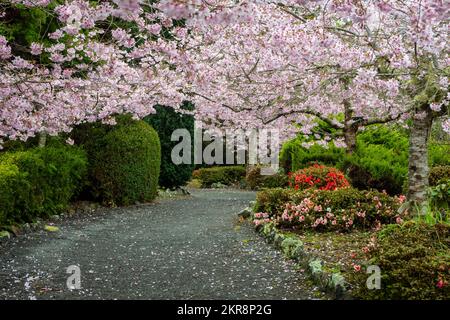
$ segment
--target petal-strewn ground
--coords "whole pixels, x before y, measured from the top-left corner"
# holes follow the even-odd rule
[[[250,226],[238,223],[236,213],[256,197],[252,192],[228,190],[200,190],[185,198],[170,200],[163,200],[153,204],[113,209],[102,209],[94,215],[63,221],[56,224],[60,230],[56,232],[39,231],[20,236],[0,245],[0,299],[73,299],[290,299],[312,299],[321,295],[310,284],[305,275],[297,270],[292,262],[285,260],[282,255],[259,238]],[[67,290],[66,281],[69,276],[65,271],[69,265],[78,265],[81,270],[81,290]]]

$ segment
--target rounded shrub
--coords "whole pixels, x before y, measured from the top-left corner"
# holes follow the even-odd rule
[[[367,253],[368,265],[378,265],[382,271],[381,290],[368,290],[366,284],[367,274],[361,270],[353,275],[359,286],[352,294],[358,298],[367,299],[423,300],[427,299],[438,300],[447,300],[450,296],[450,259],[449,255],[450,249],[450,224],[427,224],[423,222],[409,221],[402,225],[388,225],[378,233],[375,247]]]
[[[89,173],[90,183],[88,190],[90,195],[106,204],[127,205],[139,202],[150,201],[156,197],[160,167],[161,155],[159,138],[155,130],[146,122],[133,120],[129,117],[117,117],[117,125],[111,126],[97,123],[93,124],[85,124],[74,130],[74,137],[77,142],[84,146],[88,153],[90,165]]]
[[[297,190],[303,190],[311,188],[316,188],[322,190],[335,190],[349,187],[350,185],[342,172],[335,168],[325,166],[323,165],[315,164],[312,166],[307,168],[301,169],[293,173],[289,173],[289,186]]]
[[[184,114],[177,112],[171,107],[157,105],[154,108],[156,109],[156,113],[148,116],[143,119],[152,126],[157,131],[160,138],[161,148],[161,169],[159,181],[159,185],[166,188],[174,188],[185,185],[190,179],[195,166],[192,160],[192,164],[174,164],[171,158],[171,154],[173,147],[180,143],[177,141],[171,141],[171,136],[174,130],[179,129],[187,129],[191,136],[191,147],[193,147],[194,125],[194,117],[188,114]],[[192,109],[192,104],[186,103],[181,107],[188,110]]]
[[[431,167],[429,174],[429,182],[430,186],[435,186],[439,184],[441,180],[446,180],[450,179],[450,166],[437,166],[432,168]]]

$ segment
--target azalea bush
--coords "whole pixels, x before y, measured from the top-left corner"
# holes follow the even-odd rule
[[[300,230],[309,229],[319,231],[349,231],[355,228],[360,229],[379,229],[383,224],[396,223],[402,223],[407,217],[407,211],[402,216],[396,211],[405,200],[405,196],[392,197],[384,193],[376,191],[366,191],[349,188],[332,191],[312,189],[301,191],[277,189],[265,190],[257,194],[257,202],[254,209],[258,212],[264,213],[281,228]]]
[[[450,179],[450,165],[445,165],[447,166],[437,166],[430,169],[429,176],[429,182],[430,186],[436,186],[441,183],[439,182],[442,180],[446,180]]]
[[[447,300],[450,296],[450,224],[428,224],[416,221],[409,221],[402,225],[391,225],[387,226],[377,234],[374,244],[362,251],[368,264],[357,270],[352,274],[353,281],[360,284],[351,292],[355,297],[363,299],[431,299],[435,300],[440,299]],[[381,281],[381,290],[368,290],[366,285],[367,275],[365,271],[368,265],[376,265],[380,267],[382,276]]]
[[[336,190],[342,188],[348,188],[350,185],[348,181],[342,172],[335,168],[322,165],[318,164],[314,164],[314,165],[307,168],[301,169],[295,172],[289,174],[289,186],[297,190],[303,190],[311,188],[316,188],[320,190]]]

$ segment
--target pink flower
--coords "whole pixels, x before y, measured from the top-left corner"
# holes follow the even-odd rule
[[[441,289],[442,288],[447,284],[444,282],[442,278],[439,278],[438,282],[437,282],[436,286]]]
[[[54,32],[49,34],[49,38],[52,39],[56,40],[62,37],[63,36],[63,32],[60,30],[58,30]]]
[[[38,43],[33,42],[30,47],[31,51],[32,56],[33,55],[37,55],[41,54],[43,49],[43,45]]]
[[[357,212],[357,216],[363,218],[365,218],[366,212],[364,211],[362,212]]]
[[[403,219],[401,217],[397,217],[396,219],[396,223],[398,224],[402,224],[403,223]]]
[[[337,221],[336,220],[332,220],[331,224],[332,222],[332,225],[336,225],[337,223]]]
[[[0,58],[4,59],[8,59],[11,55],[11,50],[10,46],[7,45],[7,41],[5,37],[1,35],[0,36]]]
[[[303,215],[299,217],[299,221],[302,222],[305,220],[305,215],[304,217]]]
[[[153,34],[158,35],[160,32],[162,28],[161,29],[161,25],[157,24],[153,24],[148,26],[148,31]]]
[[[356,272],[359,272],[361,270],[361,266],[356,264],[353,266],[353,267]]]

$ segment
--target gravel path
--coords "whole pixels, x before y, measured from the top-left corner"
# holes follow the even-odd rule
[[[250,226],[238,223],[236,213],[254,199],[255,193],[230,190],[200,190],[183,199],[163,200],[153,204],[124,208],[108,209],[90,216],[62,221],[56,224],[60,228],[59,232],[52,233],[41,231],[29,233],[0,244],[0,299],[310,299],[318,296],[317,290],[309,286],[305,275],[295,270],[295,266],[257,236]],[[66,286],[67,275],[66,270],[69,265],[78,265],[81,270],[81,289],[69,291]]]

